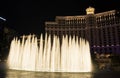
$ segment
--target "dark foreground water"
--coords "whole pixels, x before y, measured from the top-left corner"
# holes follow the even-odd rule
[[[88,73],[71,73],[73,72],[69,73],[53,72],[55,73],[47,72],[31,72],[25,71],[11,70],[6,69],[5,64],[0,63],[0,78],[120,78],[120,71],[105,71],[101,70],[103,71],[99,71]]]
[[[6,70],[4,71],[0,71],[0,78],[120,78],[120,72],[111,71],[107,72],[109,71],[102,71],[91,73],[62,73],[58,72],[54,73],[46,72],[30,72],[24,71],[10,70]]]

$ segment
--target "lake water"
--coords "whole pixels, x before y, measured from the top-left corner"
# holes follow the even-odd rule
[[[61,72],[63,73],[59,72],[53,72],[55,73],[51,72],[36,72],[22,71],[10,70],[5,71],[3,74],[3,71],[0,75],[0,78],[93,78],[92,75],[92,73],[65,73]]]
[[[0,71],[0,78],[120,78],[120,72],[107,71],[103,71],[92,73],[65,73],[61,72],[63,73],[59,72],[53,72],[55,73],[51,72],[35,72],[23,71],[11,70],[8,70],[4,71]]]

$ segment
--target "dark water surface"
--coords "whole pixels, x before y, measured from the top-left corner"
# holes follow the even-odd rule
[[[117,72],[113,71],[115,72],[111,71],[102,71],[91,73],[68,73],[54,72],[55,73],[47,72],[34,72],[24,71],[10,70],[6,70],[4,71],[0,71],[0,78],[120,78],[120,72]]]
[[[6,69],[5,64],[4,63],[0,63],[0,78],[120,78],[120,71],[100,71],[85,73],[71,73],[73,72],[69,73],[57,72],[35,72],[25,71],[11,70]]]
[[[2,77],[7,78],[92,78],[92,74],[90,73],[68,73],[54,72],[55,73],[47,72],[33,72],[21,71],[9,70],[5,71],[7,72],[1,73],[0,77],[1,76],[0,78]]]

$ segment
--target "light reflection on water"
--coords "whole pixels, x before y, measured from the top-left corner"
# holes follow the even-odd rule
[[[6,74],[6,77],[4,78],[92,78],[92,73],[61,73],[59,72],[53,73],[49,72],[51,73],[47,72],[31,72],[21,71],[17,71],[13,70],[15,71],[11,70],[8,70]]]

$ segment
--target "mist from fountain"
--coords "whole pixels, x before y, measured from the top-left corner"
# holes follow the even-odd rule
[[[23,36],[21,40],[17,38],[14,38],[11,43],[9,54],[7,62],[9,70],[10,69],[21,70],[32,71],[49,72],[91,72],[92,70],[91,56],[90,53],[89,42],[86,40],[82,38],[79,38],[76,36],[71,37],[71,36],[68,37],[67,35],[62,37],[62,43],[60,46],[60,41],[59,37],[58,37],[54,35],[52,40],[51,35],[45,35],[45,39],[43,41],[43,36],[41,33],[40,39],[38,39],[33,35]],[[39,42],[37,41],[39,40]]]

